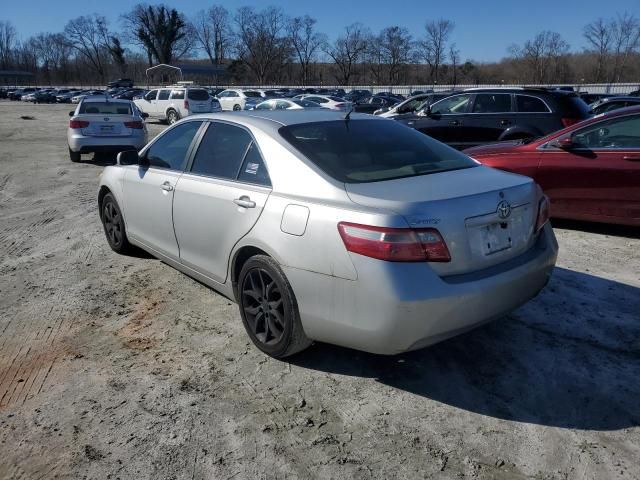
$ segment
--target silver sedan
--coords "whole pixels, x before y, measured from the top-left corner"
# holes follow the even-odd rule
[[[74,162],[80,161],[82,153],[99,152],[116,152],[131,149],[142,149],[149,138],[144,120],[148,115],[139,111],[132,101],[126,100],[113,99],[105,96],[83,98],[74,111],[69,112],[70,120],[67,135],[70,159]]]
[[[349,115],[320,110],[243,112],[236,115],[212,114],[190,117],[163,132],[140,152],[121,152],[116,166],[106,167],[101,177],[98,198],[100,216],[110,247],[120,253],[136,245],[237,302],[247,334],[258,348],[276,358],[302,351],[315,340],[382,354],[394,354],[430,345],[500,317],[533,298],[547,283],[554,267],[558,247],[548,219],[548,201],[532,179],[482,166],[463,154],[394,121],[366,115]]]

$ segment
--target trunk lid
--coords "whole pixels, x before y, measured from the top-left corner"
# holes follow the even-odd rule
[[[81,130],[84,136],[107,137],[118,137],[131,135],[132,129],[125,127],[124,122],[133,121],[132,115],[90,114],[82,114],[73,118],[76,120],[89,122],[89,126]]]
[[[537,187],[531,178],[504,172],[483,166],[387,181],[344,185],[348,195],[353,202],[365,206],[390,210],[400,215],[414,228],[436,228],[442,235],[451,253],[451,263],[430,263],[434,271],[443,276],[462,274],[484,269],[511,259],[527,251],[534,242],[534,231],[537,212]]]

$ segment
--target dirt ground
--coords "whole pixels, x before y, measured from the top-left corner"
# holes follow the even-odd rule
[[[395,357],[380,357],[318,343],[288,362],[270,359],[249,344],[235,304],[153,258],[120,256],[108,249],[96,211],[97,176],[110,159],[100,158],[77,164],[69,162],[65,135],[70,105],[38,105],[1,101],[0,112],[0,478],[21,479],[67,478],[107,479],[464,478],[487,479],[640,479],[640,233],[629,229],[577,224],[555,225],[561,249],[553,280],[540,296],[505,319],[425,350]],[[165,127],[152,123],[150,132],[155,135]]]

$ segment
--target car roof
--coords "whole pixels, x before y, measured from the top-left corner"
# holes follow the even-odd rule
[[[123,99],[119,99],[102,95],[91,95],[93,96],[88,96],[83,99],[83,103],[98,102],[120,103],[124,103],[128,104],[133,102],[131,100]]]
[[[599,104],[609,103],[610,102],[623,100],[624,101],[635,101],[640,103],[640,97],[630,96],[614,96],[610,97],[606,97],[599,100]]]
[[[248,127],[254,127],[267,130],[278,130],[280,127],[298,124],[329,121],[344,120],[345,116],[344,112],[333,111],[326,109],[301,109],[299,110],[281,110],[241,111],[230,113],[226,112],[202,114],[186,117],[189,119],[205,119],[227,121],[233,122]],[[353,112],[350,116],[350,121],[368,120],[375,121],[394,121],[384,118],[366,114],[361,114]]]

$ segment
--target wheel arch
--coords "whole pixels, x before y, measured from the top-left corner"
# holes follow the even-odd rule
[[[252,257],[256,255],[265,255],[273,258],[274,257],[263,249],[254,245],[244,245],[236,250],[232,257],[232,261],[230,263],[230,278],[234,296],[237,301],[237,294],[238,278],[244,264]]]
[[[541,132],[534,128],[518,126],[514,126],[504,131],[500,136],[499,141],[514,139],[527,138],[533,138],[537,137],[542,136],[542,132]]]

